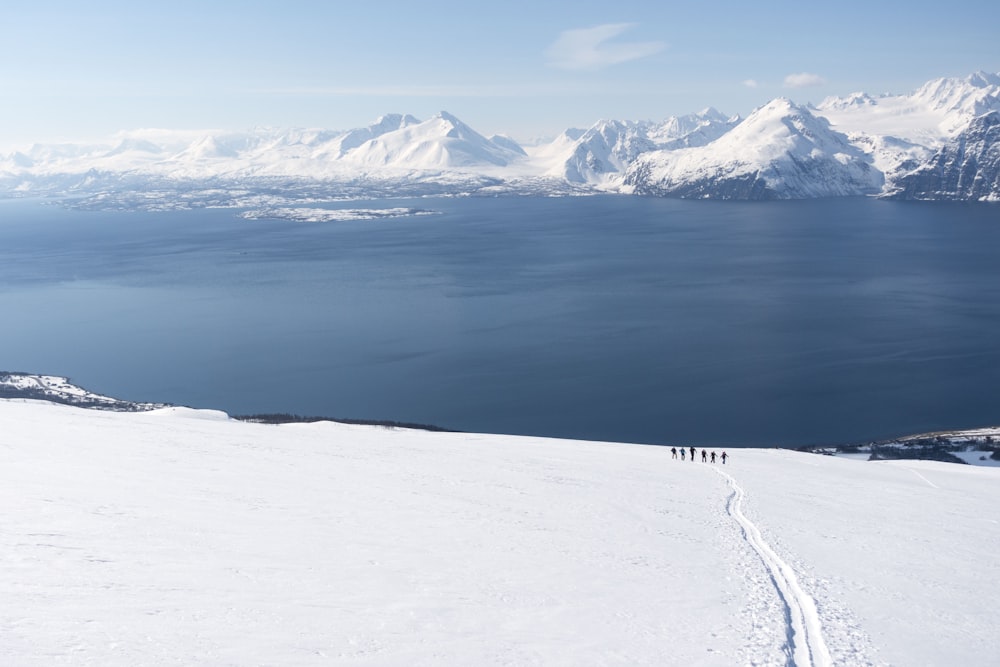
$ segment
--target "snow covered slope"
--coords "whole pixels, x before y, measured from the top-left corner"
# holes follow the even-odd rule
[[[859,133],[870,135],[889,136],[936,148],[965,128],[973,118],[1000,108],[1000,74],[978,72],[965,77],[940,78],[928,82],[912,93],[873,97],[866,93],[854,93],[845,97],[826,99],[816,107],[817,112],[827,118],[835,129],[848,134]]]
[[[460,167],[470,167],[487,165],[504,166],[523,157],[525,153],[508,139],[501,144],[491,141],[449,113],[443,111],[427,121],[406,126],[392,132],[388,132],[363,143],[346,154],[346,160],[353,164],[423,170],[436,170]]]
[[[993,515],[1000,469],[921,462],[867,463],[786,451],[734,450],[727,465],[673,460],[665,447],[385,429],[324,423],[274,426],[231,421],[218,412],[172,408],[140,413],[101,412],[32,401],[0,401],[0,503],[0,663],[23,666],[62,664],[537,665],[770,665],[995,664],[1000,642],[994,626],[1000,606],[1000,527]]]
[[[544,165],[545,173],[573,183],[591,184],[606,190],[619,187],[624,170],[641,155],[650,151],[703,145],[721,136],[738,122],[738,118],[728,118],[711,107],[698,113],[669,118],[661,123],[607,120],[602,120],[586,130],[568,130],[548,145],[534,150],[532,156]]]
[[[790,199],[877,194],[882,187],[882,176],[859,149],[849,143],[844,135],[831,130],[827,122],[787,99],[779,98],[756,110],[729,132],[705,146],[676,150],[653,151],[642,155],[629,166],[624,179],[625,186],[634,193],[691,198],[734,199]]]

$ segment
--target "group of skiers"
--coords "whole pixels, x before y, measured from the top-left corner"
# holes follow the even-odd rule
[[[677,460],[679,452],[680,460],[685,460],[688,449],[683,448],[671,447],[672,458]],[[701,458],[702,462],[708,462],[710,456],[711,463],[715,463],[717,456],[714,450],[709,453],[706,449],[701,449]],[[691,461],[695,461],[696,453],[697,449],[693,446],[689,448]],[[729,456],[724,450],[721,454],[721,460],[724,465]]]

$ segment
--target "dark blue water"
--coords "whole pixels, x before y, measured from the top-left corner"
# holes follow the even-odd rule
[[[413,206],[442,212],[437,216],[322,224],[240,220],[227,210],[162,213],[84,213],[25,201],[0,201],[0,369],[66,375],[89,389],[129,399],[172,402],[239,413],[276,412],[419,422],[466,430],[647,442],[737,445],[786,445],[849,442],[929,430],[1000,423],[1000,206],[896,203],[861,199],[747,204],[692,202],[626,197],[434,199],[367,203],[373,207]]]

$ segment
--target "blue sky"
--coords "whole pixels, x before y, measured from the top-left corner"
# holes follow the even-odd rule
[[[506,133],[521,141],[556,134],[568,127],[586,127],[603,118],[658,120],[712,106],[728,114],[743,114],[779,95],[804,103],[857,91],[907,93],[932,78],[1000,70],[1000,3],[993,1],[912,2],[746,2],[594,1],[554,2],[513,0],[489,5],[453,1],[309,2],[299,1],[47,2],[5,2],[0,45],[0,148],[38,141],[99,139],[118,130],[151,127],[186,129],[244,129],[256,126],[350,128],[367,125],[386,112],[410,113],[422,119],[446,109],[485,134]]]

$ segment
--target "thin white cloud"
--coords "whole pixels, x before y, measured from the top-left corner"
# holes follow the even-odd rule
[[[591,94],[608,91],[607,86],[590,85],[578,82],[574,83],[563,82],[558,84],[536,84],[528,83],[506,84],[407,84],[327,86],[301,86],[254,88],[238,91],[247,94],[281,96],[358,97],[411,97],[415,98],[434,97],[492,98],[559,95],[572,94]]]
[[[825,79],[817,74],[803,72],[791,74],[785,77],[784,82],[785,87],[792,88],[800,88],[824,85],[826,83]]]
[[[752,79],[747,79],[742,82],[744,86],[750,88],[754,88],[758,87],[758,83],[756,80]]]
[[[665,42],[618,42],[610,41],[636,25],[632,23],[603,24],[590,28],[563,31],[556,40],[545,52],[550,66],[562,69],[599,69],[626,62],[651,56],[666,48]]]

